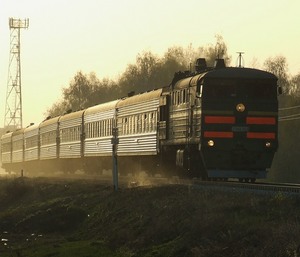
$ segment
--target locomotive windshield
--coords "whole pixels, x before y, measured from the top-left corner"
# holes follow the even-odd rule
[[[237,97],[242,98],[267,99],[276,99],[277,95],[277,88],[276,83],[272,80],[240,80],[218,79],[211,79],[213,80],[206,81],[205,85],[203,89],[203,97],[210,98],[233,98]]]

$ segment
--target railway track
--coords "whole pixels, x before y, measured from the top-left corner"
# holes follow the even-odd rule
[[[119,176],[119,184],[120,188],[129,188],[145,186],[181,185],[185,185],[192,188],[199,189],[205,189],[246,192],[261,193],[261,194],[272,193],[295,194],[300,194],[300,184],[280,183],[270,183],[264,182],[248,183],[244,183],[236,181],[204,181],[200,179],[190,179],[175,177],[165,177],[157,175],[158,176],[148,176],[145,174],[138,174],[140,175]],[[51,176],[31,177],[48,180],[49,179],[58,183],[62,182],[63,183],[69,180],[82,180],[87,183],[102,183],[109,186],[113,186],[112,176],[108,174],[102,175],[94,175],[88,176],[84,174],[66,175],[58,174],[55,176]],[[0,179],[14,179],[21,177],[17,175],[9,175],[1,174]]]
[[[137,186],[157,185],[163,184],[171,184],[186,185],[195,188],[202,188],[215,189],[237,191],[244,192],[263,193],[261,194],[270,193],[297,194],[300,194],[300,184],[280,183],[270,183],[264,182],[248,183],[244,183],[236,181],[204,181],[200,179],[183,179],[176,177],[169,178],[157,177],[146,178],[142,181],[133,179],[132,182],[129,178],[129,183],[128,185],[132,187]]]
[[[258,182],[254,183],[243,183],[231,181],[223,182],[215,182],[199,181],[195,181],[193,185],[195,187],[203,187],[217,189],[222,189],[241,192],[249,192],[265,194],[270,193],[296,194],[300,194],[300,184],[275,183]]]

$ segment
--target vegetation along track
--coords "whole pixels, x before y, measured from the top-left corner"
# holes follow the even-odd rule
[[[130,187],[151,186],[167,185],[171,184],[186,185],[194,189],[201,188],[208,188],[212,189],[221,190],[250,191],[254,193],[271,193],[278,192],[288,194],[300,194],[300,184],[274,183],[263,182],[249,183],[244,183],[236,181],[204,181],[200,179],[195,179],[180,178],[175,176],[173,177],[164,177],[160,175],[152,176],[148,176],[142,172],[137,175],[119,176],[119,187],[122,188]],[[51,178],[54,183],[58,183],[63,182],[67,180],[82,180],[89,181],[92,183],[99,183],[113,186],[113,181],[112,177],[108,172],[104,175],[93,175],[91,176],[83,174],[67,175],[59,175],[48,177],[44,177],[44,179]],[[10,176],[4,176],[7,177],[12,177]]]

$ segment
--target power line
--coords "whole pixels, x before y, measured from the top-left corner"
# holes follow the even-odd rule
[[[279,122],[286,121],[299,120],[300,119],[300,115],[298,117],[284,118],[286,117],[279,118],[278,122],[279,120]]]
[[[278,117],[283,119],[284,118],[290,118],[299,116],[300,118],[300,113],[296,113],[298,114],[285,115],[287,116],[280,117]]]
[[[295,109],[300,108],[300,105],[295,105],[297,106],[286,107],[280,108],[277,110],[281,111]]]

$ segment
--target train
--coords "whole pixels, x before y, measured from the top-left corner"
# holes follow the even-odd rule
[[[197,177],[204,179],[234,179],[253,182],[257,179],[266,178],[278,146],[278,99],[281,89],[277,84],[277,77],[272,73],[257,69],[241,67],[226,67],[224,59],[216,59],[214,67],[208,67],[203,57],[196,60],[195,71],[176,72],[173,79],[168,86],[137,94],[133,94],[119,99],[55,117],[50,117],[38,124],[32,124],[25,128],[5,133],[1,138],[1,151],[2,167],[9,173],[21,171],[32,175],[44,172],[60,171],[66,173],[73,173],[80,170],[88,174],[102,174],[104,170],[112,170],[112,155],[117,156],[119,174],[127,174],[141,169],[151,175],[163,172],[169,175],[177,175]]]

